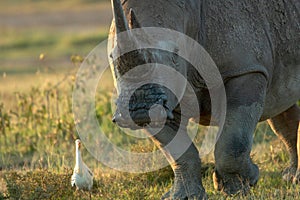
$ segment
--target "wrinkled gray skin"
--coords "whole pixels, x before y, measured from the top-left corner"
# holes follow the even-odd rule
[[[214,182],[215,188],[229,194],[234,194],[240,191],[245,194],[250,187],[257,183],[259,175],[259,168],[251,161],[250,154],[254,129],[259,121],[267,120],[274,131],[285,144],[290,155],[290,165],[283,171],[283,178],[298,183],[300,175],[299,143],[297,152],[297,130],[300,136],[299,122],[300,118],[300,110],[296,103],[300,98],[300,0],[229,0],[225,1],[213,0],[158,0],[154,1],[142,0],[124,0],[122,7],[126,18],[124,28],[128,22],[130,28],[147,27],[164,27],[179,31],[191,37],[198,42],[207,50],[220,70],[225,86],[227,98],[227,113],[224,128],[215,148],[215,165]],[[175,174],[174,186],[164,195],[162,199],[206,199],[206,194],[201,181],[200,166],[201,162],[196,147],[192,144],[186,152],[178,159],[174,159],[174,153],[172,149],[161,148],[170,163]],[[135,99],[130,103],[132,116],[137,124],[142,125],[148,121],[144,115],[149,107],[145,106],[145,102],[159,103],[168,110],[167,102],[171,105],[174,101],[168,102],[170,95],[161,88],[141,88],[144,93],[135,93]],[[208,125],[210,117],[210,103],[208,90],[199,83],[200,78],[186,63],[180,66],[184,70],[189,81],[197,92],[201,113],[200,124]],[[171,111],[174,116],[170,115],[165,127],[161,132],[152,137],[154,142],[160,147],[167,145],[175,134],[180,120],[187,121],[190,116],[180,118],[180,110],[178,106]],[[130,80],[122,80],[119,75],[129,70],[128,63],[139,65],[140,59],[130,54],[115,62],[113,68],[116,84],[125,91],[130,89]],[[162,52],[158,57],[156,52],[148,51],[146,55],[141,53],[141,59],[162,63],[164,59],[171,67],[176,62]],[[122,16],[114,11],[117,23],[113,22],[110,34],[113,38],[115,33],[123,31],[120,23]],[[113,119],[119,126],[132,127],[127,122],[127,117],[117,113]],[[121,90],[117,104],[117,112],[122,112],[122,99],[129,98]],[[144,94],[152,94],[151,99]],[[120,44],[113,43],[112,48]]]

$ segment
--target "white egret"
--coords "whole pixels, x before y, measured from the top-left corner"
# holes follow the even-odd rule
[[[77,189],[86,190],[91,190],[93,185],[93,174],[91,171],[82,160],[80,148],[81,148],[81,142],[78,138],[75,142],[76,150],[76,163],[74,169],[73,174],[71,178],[71,182],[72,188],[75,184]]]

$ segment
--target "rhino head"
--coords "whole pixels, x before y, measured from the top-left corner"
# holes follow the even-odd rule
[[[149,126],[153,127],[162,126],[166,123],[176,119],[175,111],[179,106],[180,97],[168,88],[164,86],[166,82],[178,91],[176,92],[183,95],[186,85],[185,81],[180,81],[172,75],[167,77],[162,74],[163,66],[168,66],[184,76],[186,75],[186,67],[184,67],[184,61],[176,54],[178,47],[174,41],[157,41],[157,46],[163,46],[170,51],[166,51],[159,49],[143,49],[141,42],[151,42],[148,37],[147,32],[142,30],[142,27],[133,9],[123,9],[120,0],[112,0],[113,11],[114,19],[111,26],[110,35],[110,42],[109,47],[111,68],[118,96],[116,100],[116,111],[112,118],[113,122],[122,127],[136,129],[143,128]],[[130,45],[133,51],[122,53],[124,49]],[[140,29],[138,39],[136,34],[132,34],[132,30]]]

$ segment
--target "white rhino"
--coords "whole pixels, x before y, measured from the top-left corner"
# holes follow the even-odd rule
[[[290,165],[283,173],[284,177],[295,182],[299,180],[300,167],[299,150],[297,154],[297,133],[300,117],[300,110],[296,103],[300,97],[300,0],[228,0],[224,1],[216,0],[124,0],[122,4],[119,0],[112,0],[114,16],[110,36],[115,38],[117,33],[143,27],[162,27],[178,31],[191,37],[204,47],[214,60],[222,76],[225,87],[227,99],[227,113],[222,133],[215,146],[215,165],[214,182],[215,188],[229,194],[234,194],[240,191],[245,192],[258,181],[259,169],[251,160],[250,155],[255,127],[259,121],[267,120],[274,131],[285,144],[290,155]],[[133,79],[127,79],[120,77],[135,66],[146,63],[161,63],[179,67],[197,92],[198,101],[201,112],[200,124],[208,125],[210,117],[210,98],[208,90],[201,82],[201,77],[187,64],[173,58],[172,54],[161,51],[159,57],[156,50],[149,49],[126,54],[115,60],[112,66],[116,83],[121,90],[117,103],[117,111],[112,120],[121,127],[135,127],[136,124],[142,126],[149,123],[148,111],[152,105],[158,104],[165,108],[168,118],[164,128],[151,138],[159,147],[163,147],[169,143],[177,132],[179,120],[186,120],[181,115],[179,105],[184,102],[176,102],[170,93],[164,87],[149,84],[136,90],[130,98],[125,91],[130,90],[130,83]],[[182,156],[176,160],[174,149],[161,148],[170,163],[175,175],[174,185],[168,193],[164,195],[162,199],[205,199],[206,195],[201,179],[201,163],[197,149],[192,143]],[[130,116],[124,114],[123,99],[131,99],[129,107]],[[116,40],[112,48],[122,48],[122,40]]]

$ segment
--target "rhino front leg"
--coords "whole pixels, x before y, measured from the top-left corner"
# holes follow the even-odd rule
[[[298,144],[299,142],[300,128],[298,131],[298,127],[300,118],[300,111],[299,106],[295,105],[290,108],[284,112],[268,120],[268,122],[270,125],[272,129],[281,140],[282,140],[286,147],[289,153],[290,157],[290,166],[286,168],[283,172],[283,176],[284,180],[291,181],[295,183],[299,182],[300,174],[300,168],[299,163],[300,161],[298,157],[299,156],[299,152],[297,154],[297,131],[298,133]],[[298,152],[299,150],[300,152],[299,145],[298,146]]]
[[[174,199],[178,200],[189,199],[195,199],[199,200],[206,199],[206,195],[205,190],[202,185],[201,176],[201,163],[198,151],[187,134],[186,127],[179,129],[176,125],[166,125],[163,130],[153,136],[152,139],[160,148],[168,160],[174,172],[174,183],[170,191],[165,194],[161,199]],[[177,133],[177,137],[175,140],[174,138]],[[183,148],[187,146],[187,149]]]
[[[215,152],[216,168],[213,176],[215,188],[229,195],[239,193],[246,194],[251,187],[257,183],[259,175],[259,169],[252,161],[250,157],[250,152],[252,147],[253,137],[253,133],[263,111],[267,83],[265,76],[259,73],[254,73],[234,78],[228,81],[225,86],[227,98],[227,109],[226,118],[223,130],[215,146]]]

